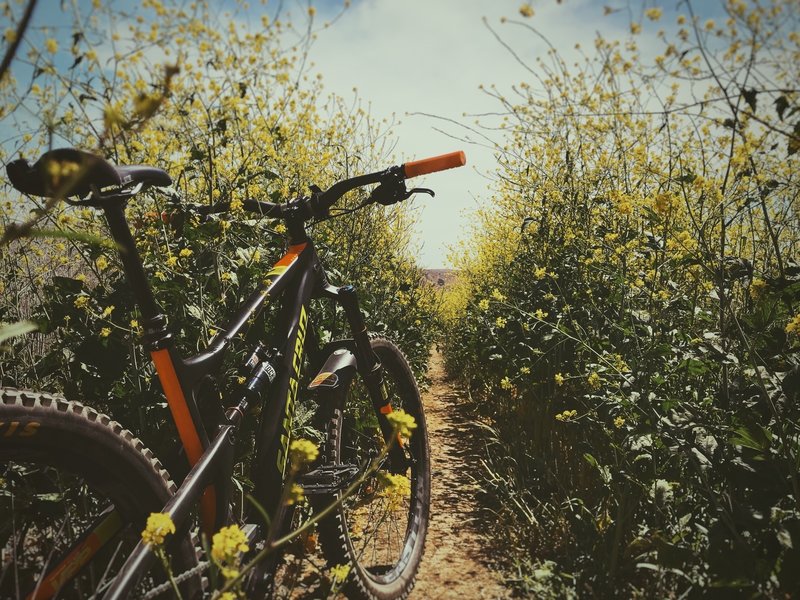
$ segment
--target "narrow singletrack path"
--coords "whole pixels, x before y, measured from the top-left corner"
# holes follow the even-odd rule
[[[476,496],[477,486],[469,475],[479,473],[481,445],[477,425],[465,415],[459,394],[452,384],[446,381],[441,356],[434,351],[431,360],[429,373],[431,384],[423,399],[429,433],[432,464],[432,508],[425,553],[411,600],[435,599],[472,600],[488,600],[511,598],[510,593],[503,585],[499,574],[489,568],[493,561],[491,551],[492,522],[481,509]]]

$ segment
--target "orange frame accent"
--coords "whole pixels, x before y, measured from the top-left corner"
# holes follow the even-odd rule
[[[194,466],[199,460],[204,450],[192,418],[168,349],[161,349],[150,352],[154,363],[183,446],[190,464]],[[209,486],[205,491],[201,499],[200,514],[204,530],[210,537],[214,525],[216,514],[216,496],[213,486]]]

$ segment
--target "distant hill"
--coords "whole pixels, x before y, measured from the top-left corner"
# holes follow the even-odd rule
[[[453,269],[424,269],[426,280],[431,283],[434,287],[445,288],[452,284],[458,276],[458,271]]]

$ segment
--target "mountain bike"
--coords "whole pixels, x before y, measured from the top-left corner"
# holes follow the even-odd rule
[[[102,209],[142,320],[142,344],[150,354],[177,431],[188,473],[177,486],[158,460],[129,430],[88,406],[46,393],[0,387],[0,502],[1,598],[151,598],[177,590],[186,599],[207,595],[207,562],[198,548],[198,530],[207,536],[234,522],[245,532],[251,554],[269,546],[291,526],[293,508],[282,502],[294,414],[305,366],[311,378],[303,393],[312,394],[325,423],[320,457],[298,481],[316,509],[337,500],[341,503],[318,525],[321,544],[329,565],[350,564],[345,591],[352,598],[389,600],[406,597],[413,585],[425,543],[430,499],[430,461],[425,419],[417,385],[403,353],[390,340],[370,335],[353,285],[332,286],[307,231],[308,222],[331,218],[331,209],[347,192],[366,186],[375,186],[352,211],[374,203],[390,205],[431,189],[405,187],[408,178],[465,165],[464,152],[454,152],[339,181],[326,190],[311,185],[311,194],[281,204],[250,199],[242,201],[244,210],[259,216],[281,219],[288,233],[288,250],[204,350],[191,357],[180,356],[165,313],[153,296],[124,211],[130,199],[150,188],[172,189],[168,173],[151,166],[116,166],[86,151],[68,148],[49,151],[32,165],[22,158],[7,164],[9,178],[16,189],[30,195],[63,197],[71,204]],[[260,316],[267,303],[280,300],[275,330],[244,353],[243,381],[215,407],[219,416],[210,424],[200,401],[209,378],[219,377],[226,352]],[[254,501],[233,517],[231,483],[236,435],[247,420],[256,421],[250,472]],[[343,310],[352,336],[321,345],[312,323],[310,302],[314,299],[332,300]],[[140,540],[145,521],[151,512],[167,513],[177,529],[167,547],[173,576],[168,582],[151,546]],[[376,456],[385,456],[381,469],[410,478],[410,488],[401,502],[387,503],[365,471]],[[277,560],[273,554],[250,571],[244,587],[249,598],[270,595]],[[387,415],[400,408],[414,417],[418,428],[407,442],[395,439]],[[232,210],[230,201],[207,205],[182,204],[182,209],[202,218]],[[341,498],[349,485],[353,496]]]

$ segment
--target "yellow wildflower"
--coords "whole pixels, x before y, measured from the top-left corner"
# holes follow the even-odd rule
[[[513,385],[508,377],[504,377],[500,382],[500,387],[505,390],[510,390],[513,386]]]
[[[535,311],[534,315],[538,320],[542,320],[546,318],[547,317],[549,313],[548,313],[544,311],[540,308]]]
[[[789,321],[785,328],[785,332],[788,334],[792,334],[800,336],[800,313],[799,313]]]
[[[141,533],[142,541],[147,545],[156,547],[162,545],[167,534],[175,533],[175,526],[168,514],[164,513],[151,513],[147,520],[146,527]]]
[[[176,256],[170,256],[166,259],[165,263],[167,267],[173,268],[177,265],[178,259]]]
[[[101,255],[96,259],[95,264],[97,266],[98,270],[102,271],[106,269],[108,265],[108,262],[105,256]]]
[[[330,578],[335,581],[341,582],[345,580],[349,574],[350,570],[350,566],[347,564],[339,564],[329,569]]]
[[[587,381],[588,385],[593,389],[598,389],[601,387],[602,381],[600,377],[597,372],[593,372],[588,376]]]
[[[180,250],[179,255],[180,257],[185,258],[190,256],[194,253],[191,249],[187,248],[184,248]]]
[[[248,551],[247,539],[243,531],[236,525],[233,525],[221,528],[219,532],[213,534],[211,554],[213,559],[220,564],[234,564],[240,554]]]
[[[630,26],[630,30],[632,34],[636,34],[640,33],[642,29],[640,24],[635,22],[632,22]]]
[[[554,377],[554,380],[557,386],[561,386],[563,385],[565,380],[564,376],[560,373],[556,373]]]
[[[279,223],[274,227],[274,231],[279,234],[283,234],[287,231],[286,227],[283,223]]]
[[[108,337],[111,333],[112,331],[111,329],[107,327],[103,327],[100,332],[100,337],[104,338]]]
[[[577,416],[577,411],[573,409],[574,410],[566,410],[562,412],[555,415],[555,419],[559,421],[567,421],[572,419]]]
[[[51,38],[48,38],[45,43],[46,50],[50,53],[56,53],[58,49],[58,43],[55,39]]]
[[[106,318],[110,316],[115,309],[115,305],[110,305],[104,309],[101,315],[101,318]]]
[[[502,302],[506,300],[506,298],[498,289],[494,289],[491,294],[492,298],[497,301]]]
[[[121,124],[124,120],[122,112],[118,107],[112,105],[108,105],[104,110],[103,118],[106,129],[112,129],[116,125]]]
[[[292,465],[295,469],[299,468],[306,464],[313,462],[318,457],[319,451],[316,445],[309,440],[301,438],[293,441],[290,445],[290,458]]]
[[[487,299],[483,299],[479,301],[478,305],[480,309],[484,311],[488,310],[489,306],[489,302]]]
[[[537,280],[541,280],[542,279],[546,276],[547,272],[546,273],[546,268],[542,267],[535,269],[534,274],[534,275]]]
[[[411,491],[411,483],[409,478],[400,474],[397,475],[385,472],[379,472],[381,487],[380,495],[388,500],[388,508],[391,510],[396,510],[400,508],[405,500],[410,497]]]
[[[756,300],[762,296],[765,291],[767,287],[767,283],[762,279],[758,278],[754,278],[751,283],[749,290],[749,294],[753,300]]]
[[[505,318],[501,317],[497,317],[495,324],[498,329],[502,329],[506,327],[507,321]]]
[[[529,367],[525,366],[524,366],[520,368],[520,373],[523,374],[530,374],[531,371]]]
[[[417,425],[413,416],[402,410],[398,410],[388,413],[386,416],[390,424],[396,429],[398,434],[408,439]]]
[[[645,15],[648,19],[652,21],[656,21],[660,19],[662,15],[662,9],[658,7],[654,7],[646,10]]]
[[[86,295],[81,295],[76,298],[74,302],[74,306],[79,309],[84,309],[88,307],[89,301],[89,297]]]
[[[302,502],[305,497],[304,494],[304,490],[302,486],[296,483],[293,483],[287,495],[286,502],[287,505],[293,505]]]
[[[618,429],[623,427],[625,423],[625,419],[621,416],[617,416],[614,420],[614,426]]]

